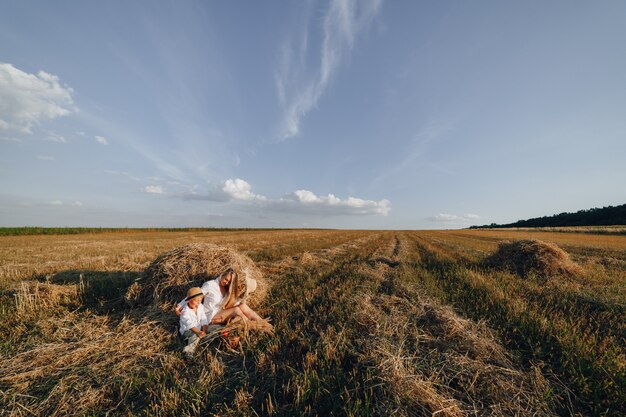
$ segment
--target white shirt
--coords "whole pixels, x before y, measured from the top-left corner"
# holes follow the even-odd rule
[[[183,307],[180,318],[180,332],[182,336],[185,331],[189,330],[195,327],[200,330],[203,325],[208,325],[207,316],[205,312],[204,306],[201,304],[199,304],[195,311],[187,305]]]
[[[208,322],[210,322],[217,313],[222,310],[225,303],[228,297],[228,292],[223,297],[219,284],[219,275],[217,278],[207,281],[202,285],[201,290],[205,296],[203,302]],[[187,305],[186,301],[183,299],[178,305],[182,308]],[[238,299],[235,305],[240,305],[240,300]]]

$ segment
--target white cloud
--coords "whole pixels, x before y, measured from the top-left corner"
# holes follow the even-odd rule
[[[74,204],[76,206],[83,206],[83,203],[79,201],[75,201]]]
[[[45,140],[53,142],[61,143],[65,143],[67,142],[65,138],[62,136],[58,134],[54,133],[50,133]]]
[[[32,74],[19,70],[10,64],[0,63],[0,130],[12,130],[30,134],[33,126],[38,125],[44,121],[68,115],[79,110],[74,105],[72,97],[73,91],[70,87],[61,84],[57,76],[41,71],[36,74]]]
[[[264,196],[252,193],[250,184],[245,181],[241,179],[237,178],[238,179],[230,179],[226,180],[221,190],[232,198],[237,200],[258,201],[263,201],[267,199]]]
[[[159,194],[165,194],[165,192],[161,186],[147,186],[142,190],[146,193]]]
[[[61,205],[63,204],[61,200],[53,200],[55,201],[51,201],[50,204],[53,205]]]
[[[96,141],[99,143],[103,145],[108,145],[108,139],[102,136],[95,136]]]
[[[250,203],[256,208],[269,211],[325,215],[359,215],[378,214],[386,216],[391,210],[391,202],[385,199],[378,201],[368,200],[352,197],[343,200],[332,194],[325,196],[319,196],[308,190],[298,190],[279,199],[272,199],[252,192],[251,184],[242,179],[228,179],[220,186],[212,186],[206,194],[198,193],[196,186],[181,196],[185,199],[192,200],[205,200],[219,202],[238,201]]]
[[[466,214],[460,215],[444,213],[439,213],[439,214],[426,218],[432,222],[443,223],[466,223],[471,222],[475,220],[480,219],[480,216],[475,214]]]
[[[306,190],[298,190],[293,193],[273,203],[278,209],[284,209],[290,211],[316,212],[320,214],[351,214],[355,215],[374,214],[388,215],[391,210],[391,202],[386,199],[378,201],[349,197],[343,200],[332,194],[325,196],[317,196],[313,192]]]
[[[289,40],[283,44],[279,65],[275,74],[275,80],[278,98],[283,108],[284,112],[279,129],[279,140],[285,140],[299,134],[301,119],[316,106],[319,100],[327,88],[332,77],[338,68],[344,55],[351,50],[358,35],[367,29],[380,8],[382,0],[353,1],[349,0],[332,1],[324,17],[322,25],[323,36],[321,48],[319,55],[319,64],[314,73],[306,73],[306,60],[309,36],[306,28],[297,41]]]
[[[294,192],[294,196],[298,199],[297,200],[303,203],[317,203],[321,202],[321,199],[315,195],[315,194],[310,191],[306,190],[298,190]]]
[[[37,156],[37,159],[47,161],[53,161],[56,159],[52,156]]]

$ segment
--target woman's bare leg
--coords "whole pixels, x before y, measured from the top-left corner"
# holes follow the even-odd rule
[[[245,303],[241,303],[238,307],[239,307],[242,313],[250,320],[262,320],[262,318],[253,310],[246,304]]]
[[[225,324],[228,319],[239,316],[244,320],[248,320],[246,316],[242,311],[239,306],[224,310],[217,313],[211,320],[210,324]]]

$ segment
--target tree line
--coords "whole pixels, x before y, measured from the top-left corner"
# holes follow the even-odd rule
[[[470,229],[485,228],[504,228],[527,227],[552,227],[575,226],[598,226],[621,225],[626,225],[626,204],[616,206],[608,206],[600,208],[593,208],[570,213],[565,212],[558,214],[524,220],[519,220],[513,223],[507,224],[501,224],[491,223],[490,225],[476,226],[471,226]]]

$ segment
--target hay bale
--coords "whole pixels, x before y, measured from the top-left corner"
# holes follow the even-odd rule
[[[257,280],[257,290],[245,299],[252,305],[258,303],[265,294],[267,287],[261,272],[250,258],[230,248],[204,243],[195,243],[173,249],[157,257],[145,270],[141,277],[129,287],[124,298],[132,305],[144,305],[161,302],[175,303],[183,298],[188,288],[192,286],[200,286],[206,281],[214,278],[231,266],[240,276]]]
[[[569,275],[577,275],[581,270],[580,266],[574,263],[566,252],[553,243],[549,243],[537,240],[520,240],[518,241],[500,243],[496,252],[485,259],[482,263],[488,267],[510,271],[522,277],[526,277],[532,274],[544,276]]]

